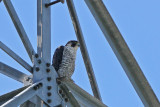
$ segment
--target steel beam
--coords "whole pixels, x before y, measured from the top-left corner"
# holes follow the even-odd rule
[[[35,53],[35,52],[31,44],[25,31],[22,25],[16,12],[10,0],[3,0],[4,3],[6,8],[7,8],[7,10],[12,20],[17,31],[19,35],[26,50],[32,62],[33,62],[32,55],[36,54]]]
[[[80,44],[80,47],[83,58],[87,72],[89,79],[92,89],[94,95],[97,99],[102,100],[101,97],[98,87],[95,76],[92,66],[89,56],[85,42],[81,28],[78,18],[75,8],[73,1],[74,0],[67,0],[67,3],[70,14],[72,21],[75,31],[77,38]]]
[[[135,89],[141,99],[143,103],[146,107],[159,107],[160,105],[158,100],[150,85],[149,84],[142,71],[134,57],[126,43],[117,27],[114,22],[108,11],[102,1],[103,0],[85,0],[86,3],[90,10],[105,36],[113,50],[118,59],[127,75]]]
[[[11,92],[5,94],[1,96],[0,97],[0,106],[15,96],[24,90],[28,87],[30,86],[26,86],[21,88],[20,88]]]
[[[51,61],[51,11],[50,7],[46,8],[45,5],[45,4],[50,2],[50,0],[37,0],[37,46],[38,44],[37,49],[38,54],[45,60],[45,61],[50,63]]]
[[[20,107],[36,107],[36,105],[30,101],[26,101],[26,102],[20,105]],[[37,107],[38,107],[38,106],[37,105]]]
[[[27,75],[9,66],[1,62],[0,63],[0,73],[1,73],[9,77],[11,77],[11,78],[16,80],[22,83],[23,83],[24,79],[28,77]]]
[[[63,90],[69,99],[70,102],[73,107],[108,107],[96,98],[91,95],[84,90],[79,87],[79,86],[74,83],[70,81],[68,81],[64,79],[65,80],[60,81],[62,82],[60,86],[61,90],[62,88]]]
[[[0,48],[4,51],[15,60],[27,70],[31,73],[32,73],[32,67],[25,61],[15,53],[4,44],[0,41]]]
[[[3,104],[2,107],[16,107],[28,100],[37,94],[41,89],[42,88],[39,89],[38,87],[38,89],[34,87],[36,86],[40,83],[36,83],[32,85],[27,88],[11,99]]]

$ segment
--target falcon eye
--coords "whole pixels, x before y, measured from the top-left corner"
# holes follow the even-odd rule
[[[76,45],[76,43],[72,43],[71,46],[71,47],[75,47]]]

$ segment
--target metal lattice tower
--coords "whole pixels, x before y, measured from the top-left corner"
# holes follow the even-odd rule
[[[25,86],[21,88],[16,90],[0,96],[0,106],[5,107],[15,107],[20,105],[20,107],[48,107],[46,106],[56,107],[106,107],[106,105],[102,103],[100,94],[91,63],[87,50],[79,22],[74,5],[73,0],[66,0],[77,38],[80,43],[80,47],[83,58],[87,71],[90,82],[94,96],[89,94],[74,83],[70,81],[61,80],[57,81],[56,79],[58,76],[56,72],[52,66],[50,66],[51,52],[51,10],[50,5],[51,5],[57,2],[65,2],[62,0],[58,0],[55,2],[50,2],[50,0],[37,0],[37,42],[38,40],[37,49],[37,54],[31,44],[26,33],[10,0],[3,0],[7,10],[13,22],[26,50],[34,66],[31,66],[25,61],[0,41],[0,48],[15,60],[33,75],[29,76],[1,62],[0,63],[0,72],[5,75],[10,77],[24,84]],[[90,10],[105,36],[126,73],[137,93],[146,107],[160,107],[159,101],[153,91],[135,59],[128,47],[119,31],[111,17],[108,11],[101,0],[84,0]]]

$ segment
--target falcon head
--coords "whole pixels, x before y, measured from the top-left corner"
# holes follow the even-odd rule
[[[78,41],[74,40],[72,40],[68,42],[67,43],[65,46],[68,46],[73,48],[77,50],[80,45]]]

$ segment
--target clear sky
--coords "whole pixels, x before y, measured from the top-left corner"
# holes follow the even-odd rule
[[[160,41],[160,16],[159,12],[160,8],[160,1],[158,0],[103,0],[106,6],[127,43],[132,52],[137,60],[146,77],[157,96],[160,100],[160,85],[158,81],[160,81]],[[144,107],[141,101],[130,82],[124,71],[113,52],[94,19],[86,5],[83,0],[75,0],[75,4],[78,15],[82,29],[89,53],[98,84],[101,94],[104,103],[110,107]],[[75,40],[76,38],[72,24],[66,4],[57,4],[52,6],[52,55],[57,47],[61,45],[65,45],[67,41],[71,40]],[[31,65],[32,64],[29,58],[9,16],[4,6],[3,1],[0,4],[0,40],[25,60]],[[11,0],[18,14],[28,36],[35,50],[36,50],[37,38],[37,25],[36,0]],[[91,88],[89,83],[88,78],[83,61],[80,50],[78,50],[75,73],[74,72],[73,78],[76,84],[77,84],[91,94],[92,94]],[[0,73],[0,95],[21,87],[24,85],[1,74]],[[0,61],[27,74],[31,74],[22,67],[5,53],[0,49]]]

